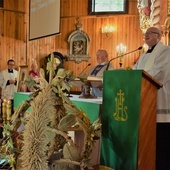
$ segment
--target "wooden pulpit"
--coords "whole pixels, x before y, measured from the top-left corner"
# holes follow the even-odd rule
[[[100,164],[110,167],[117,170],[123,170],[127,169],[134,170],[155,170],[156,164],[156,119],[157,97],[157,90],[163,86],[147,73],[141,70],[113,70],[111,71],[105,71],[104,76],[103,86],[104,90],[103,95],[102,125],[102,132],[101,153]]]

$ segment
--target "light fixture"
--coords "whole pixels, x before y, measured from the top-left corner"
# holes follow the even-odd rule
[[[119,63],[121,69],[123,63],[122,62],[122,58],[124,53],[125,55],[126,51],[127,48],[124,44],[120,43],[120,44],[116,46],[116,50],[117,56],[118,58],[120,55],[120,60]]]
[[[110,25],[105,25],[104,28],[103,26],[101,30],[102,34],[106,34],[107,38],[109,35],[110,34],[115,30],[115,29],[116,28]]]

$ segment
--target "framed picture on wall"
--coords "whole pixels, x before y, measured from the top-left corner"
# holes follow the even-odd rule
[[[128,12],[128,4],[127,6],[128,0],[89,0],[88,3],[89,1],[88,7],[88,11],[89,15],[100,15],[104,14],[102,15],[115,14],[124,14]]]
[[[27,88],[25,84],[24,83],[25,77],[27,73],[28,75],[28,66],[19,66],[19,70],[17,84],[17,92],[26,92],[27,90]]]
[[[82,24],[80,22],[81,19],[79,18],[77,18],[78,23],[76,24],[77,30],[73,31],[69,36],[67,41],[69,46],[69,50],[68,57],[67,55],[68,60],[73,60],[77,63],[79,63],[83,61],[88,61],[90,58],[89,49],[90,39],[87,33],[82,30]]]

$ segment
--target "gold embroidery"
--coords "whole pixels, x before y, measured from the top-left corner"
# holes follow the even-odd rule
[[[120,89],[118,93],[117,92],[117,97],[115,97],[116,105],[116,110],[114,114],[113,112],[113,115],[115,119],[115,120],[120,121],[127,121],[128,117],[128,115],[126,111],[127,111],[128,107],[123,105],[125,104],[124,103],[125,99],[124,94],[121,89]]]

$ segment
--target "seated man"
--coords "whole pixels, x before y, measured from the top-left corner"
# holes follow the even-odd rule
[[[89,76],[92,76],[97,77],[102,80],[104,71],[105,71],[108,66],[108,55],[107,51],[103,49],[99,49],[96,54],[96,57],[98,65],[92,68],[92,69],[89,74]],[[93,87],[91,90],[91,95],[95,97],[102,97],[103,95],[103,88],[101,87],[95,88],[97,87]],[[114,68],[110,63],[109,66],[108,70],[113,70]],[[82,95],[86,94],[85,93],[85,88],[83,88]]]

